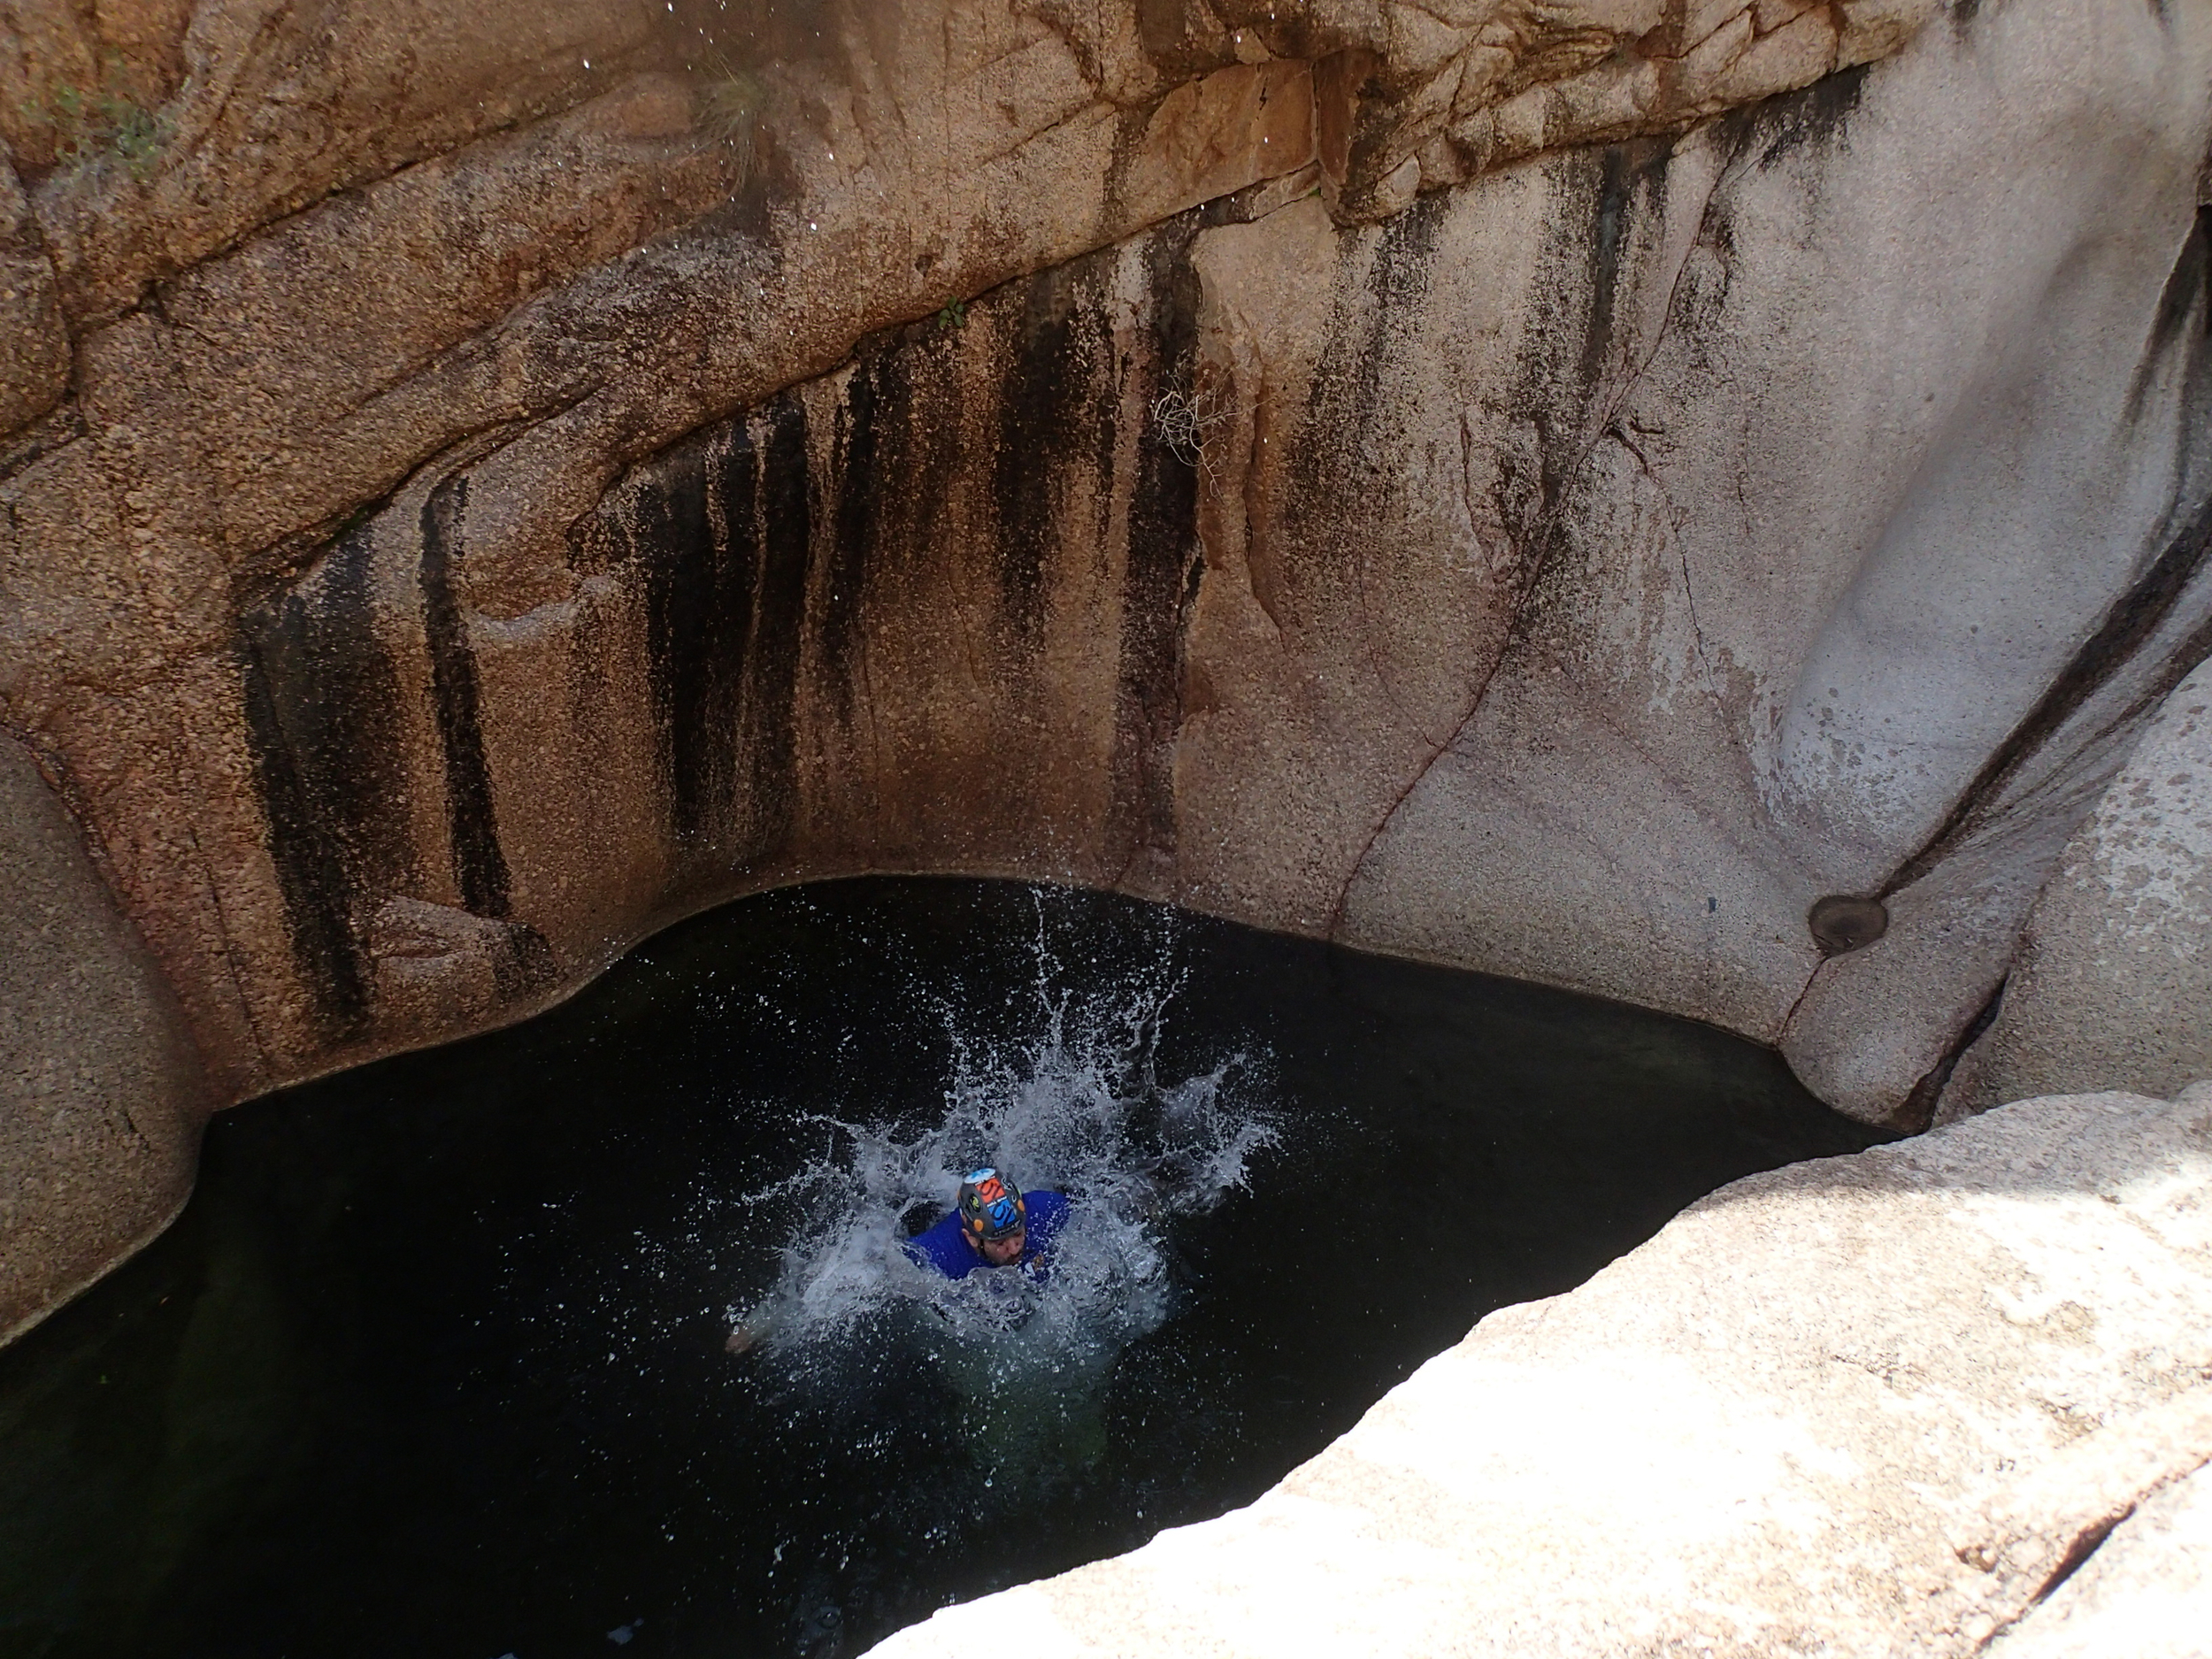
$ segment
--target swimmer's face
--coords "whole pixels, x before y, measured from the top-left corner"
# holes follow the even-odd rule
[[[1021,1259],[1025,1243],[1025,1232],[1021,1229],[1017,1229],[997,1239],[979,1240],[978,1247],[985,1261],[993,1266],[1013,1265]]]

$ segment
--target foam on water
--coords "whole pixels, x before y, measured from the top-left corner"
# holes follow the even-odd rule
[[[1161,1037],[1182,980],[1169,939],[1154,957],[1102,982],[1093,965],[1071,976],[1056,955],[1045,898],[1039,896],[1031,1010],[1013,1025],[939,1002],[953,1061],[940,1118],[925,1124],[869,1122],[857,1102],[805,1118],[821,1134],[821,1152],[803,1169],[739,1199],[756,1228],[764,1210],[786,1234],[773,1285],[763,1299],[730,1310],[733,1321],[758,1333],[761,1381],[814,1409],[926,1371],[954,1392],[978,1463],[1002,1472],[1036,1472],[1044,1459],[1093,1456],[1103,1438],[1095,1410],[1117,1356],[1171,1316],[1179,1283],[1171,1231],[1177,1217],[1205,1211],[1245,1181],[1278,1136],[1267,1098],[1265,1057],[1243,1049],[1217,1056],[1203,1072],[1169,1079],[1160,1075]],[[986,1270],[953,1282],[908,1258],[900,1244],[945,1211],[964,1172],[987,1163],[1004,1169],[1026,1190],[1062,1190],[1072,1204],[1042,1273]]]

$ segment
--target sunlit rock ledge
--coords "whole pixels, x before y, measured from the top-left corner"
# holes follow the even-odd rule
[[[2196,1083],[2171,1103],[2121,1093],[2042,1097],[1863,1155],[1804,1163],[1724,1187],[1572,1294],[1499,1310],[1380,1402],[1352,1431],[1246,1509],[1161,1535],[1131,1554],[943,1611],[878,1646],[877,1659],[972,1651],[1020,1631],[1024,1645],[1067,1655],[2203,1655],[2212,1622],[2212,1084]]]

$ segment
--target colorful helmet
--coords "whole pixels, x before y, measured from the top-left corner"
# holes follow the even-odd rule
[[[1025,1228],[1025,1204],[1019,1188],[1010,1177],[995,1169],[987,1166],[969,1171],[958,1190],[957,1205],[963,1226],[972,1237],[984,1241],[995,1240]]]

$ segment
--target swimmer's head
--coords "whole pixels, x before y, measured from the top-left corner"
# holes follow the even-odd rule
[[[985,1167],[971,1171],[958,1190],[957,1208],[964,1233],[986,1261],[996,1266],[1018,1262],[1025,1246],[1025,1204],[1019,1188],[1009,1176],[994,1168]]]

